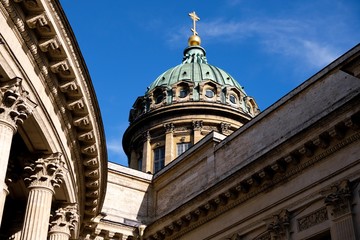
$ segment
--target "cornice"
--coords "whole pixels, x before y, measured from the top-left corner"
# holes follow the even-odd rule
[[[227,179],[225,179],[213,187],[176,209],[171,213],[164,216],[148,226],[145,233],[146,239],[177,239],[220,215],[232,209],[246,201],[274,187],[299,175],[301,172],[326,158],[336,152],[360,140],[360,112],[356,113],[343,119],[324,131],[290,152],[285,152],[278,157],[276,161],[262,166],[253,174],[249,175],[243,172],[248,170],[246,166]],[[199,205],[193,204],[199,201]]]
[[[10,18],[16,27],[14,31],[18,33],[19,41],[23,41],[29,50],[28,55],[30,59],[39,71],[40,79],[44,79],[44,85],[48,87],[51,98],[59,110],[59,117],[67,127],[64,131],[72,144],[72,160],[76,162],[75,166],[79,168],[77,176],[85,183],[83,195],[80,200],[85,202],[81,211],[85,222],[96,216],[100,212],[105,196],[107,176],[107,161],[104,133],[99,109],[91,82],[90,77],[74,36],[58,1],[22,0],[1,0],[1,8]],[[79,153],[74,149],[80,149]]]

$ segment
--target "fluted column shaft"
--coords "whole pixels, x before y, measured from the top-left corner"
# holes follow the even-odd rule
[[[6,197],[8,193],[7,187],[5,181],[9,158],[13,135],[16,134],[17,126],[25,121],[32,112],[32,111],[35,106],[35,104],[27,98],[28,92],[23,89],[21,85],[21,78],[16,78],[5,82],[1,82],[0,85],[0,167],[0,189],[1,187],[0,196],[0,226],[1,224]]]
[[[8,123],[1,119],[0,120],[0,167],[1,165],[0,172],[0,182],[1,186],[0,201],[0,225],[2,219],[4,207],[5,205],[6,197],[8,194],[7,186],[5,182],[5,180],[8,164],[11,146],[12,140],[15,130],[15,128]]]
[[[21,240],[45,240],[47,239],[49,219],[50,217],[51,204],[53,195],[53,190],[46,187],[39,186],[35,186],[30,190],[28,199],[26,212],[24,222],[22,233]]]
[[[1,119],[0,120],[0,147],[1,145],[0,152],[0,162],[1,166],[0,171],[0,181],[4,182],[7,170],[8,163],[10,152],[12,141],[13,136],[16,130],[16,128],[7,122],[6,122]]]
[[[66,229],[64,228],[68,228],[67,227],[63,227],[64,229],[59,229],[59,231],[50,231],[48,240],[69,240],[70,238],[70,233],[66,233]]]

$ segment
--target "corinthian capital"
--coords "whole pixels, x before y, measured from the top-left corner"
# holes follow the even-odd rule
[[[61,153],[55,153],[45,158],[40,158],[30,165],[25,167],[25,171],[29,173],[29,176],[24,179],[29,184],[29,188],[38,187],[46,187],[52,190],[60,185],[63,181],[65,170],[64,166],[65,164],[61,157]]]
[[[198,121],[193,121],[193,130],[201,130],[203,126],[203,121],[201,120],[196,120]]]
[[[174,130],[175,128],[173,123],[165,123],[164,126],[166,133],[170,133],[174,132]]]
[[[60,232],[65,233],[70,235],[70,232],[76,230],[79,220],[79,218],[78,209],[76,205],[69,205],[67,206],[58,208],[52,215],[51,217],[50,226],[50,233],[54,232]]]
[[[11,80],[0,84],[0,119],[9,122],[15,129],[18,124],[22,124],[28,117],[36,106],[37,105],[28,98],[28,91],[24,90],[21,84],[21,78],[15,78]]]
[[[327,206],[329,211],[332,218],[335,218],[351,213],[351,206],[352,192],[350,187],[350,183],[348,180],[344,180],[339,183],[339,184],[332,186],[330,191],[329,192],[326,196],[324,201]]]

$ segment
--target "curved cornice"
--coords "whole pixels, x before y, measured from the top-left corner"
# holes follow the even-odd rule
[[[72,171],[78,171],[76,175],[86,186],[79,186],[80,192],[80,200],[85,202],[80,214],[85,222],[99,214],[105,197],[107,177],[107,158],[105,138],[99,107],[87,68],[73,33],[65,15],[58,1],[22,0],[1,0],[4,9],[16,27],[14,30],[29,50],[28,55],[38,70],[40,78],[48,88],[50,96],[60,111],[60,120],[68,128],[64,130],[72,146],[73,161],[77,161],[74,165],[78,168]]]

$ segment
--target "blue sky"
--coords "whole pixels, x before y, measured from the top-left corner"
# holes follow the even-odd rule
[[[146,88],[163,72],[172,67],[181,63],[183,51],[187,46],[187,40],[191,33],[192,21],[187,15],[194,10],[200,18],[197,26],[197,30],[202,40],[202,46],[206,49],[208,62],[228,72],[244,87],[247,94],[254,97],[262,111],[348,50],[360,42],[360,1],[356,0],[248,0],[196,1],[184,0],[162,1],[154,0],[130,1],[60,0],[72,27],[88,67],[98,99],[105,129],[109,161],[127,165],[127,159],[122,150],[122,134],[128,126],[128,113],[137,97],[144,94]]]

